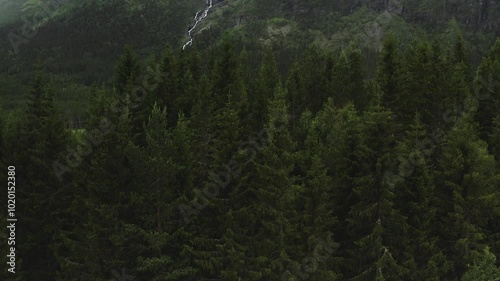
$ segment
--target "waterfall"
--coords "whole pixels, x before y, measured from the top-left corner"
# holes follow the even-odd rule
[[[206,17],[207,17],[209,10],[212,8],[213,0],[207,0],[205,9],[201,15],[200,17],[200,13],[202,12],[202,10],[198,11],[195,15],[194,19],[194,23],[192,27],[188,30],[188,35],[189,39],[183,46],[183,51],[187,46],[191,46],[193,41],[192,33],[193,31],[202,20]]]

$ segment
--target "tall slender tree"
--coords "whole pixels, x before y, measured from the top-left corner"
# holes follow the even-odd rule
[[[494,158],[488,154],[486,143],[478,138],[477,129],[472,121],[472,115],[468,114],[462,118],[450,132],[448,141],[444,147],[439,158],[437,184],[441,187],[437,195],[440,199],[439,204],[438,215],[442,218],[444,226],[440,233],[442,241],[450,241],[445,253],[453,264],[453,271],[446,277],[462,276],[466,270],[467,264],[472,264],[483,254],[482,250],[485,245],[485,234],[484,230],[489,220],[495,215],[494,209],[498,202],[494,199],[499,185],[499,180],[495,165]]]
[[[401,262],[404,255],[404,238],[408,227],[404,219],[394,205],[395,197],[393,187],[385,181],[383,171],[391,168],[392,153],[390,149],[394,144],[394,132],[391,118],[392,113],[381,107],[373,106],[364,113],[361,144],[355,152],[360,160],[360,173],[353,177],[354,185],[355,204],[351,206],[348,219],[348,230],[351,240],[354,244],[350,251],[351,277],[355,280],[400,280],[409,274],[407,270]]]
[[[40,72],[35,77],[22,119],[10,119],[17,124],[10,124],[5,136],[5,148],[9,153],[9,165],[16,166],[16,186],[21,188],[16,188],[17,206],[16,215],[19,221],[24,222],[16,227],[17,236],[16,241],[21,264],[17,270],[22,279],[34,279],[54,280],[56,272],[59,268],[54,249],[58,241],[59,232],[69,226],[71,218],[63,212],[68,206],[71,194],[69,187],[60,182],[52,165],[56,161],[62,161],[69,139],[69,135],[65,128],[60,114],[54,103],[53,96]]]

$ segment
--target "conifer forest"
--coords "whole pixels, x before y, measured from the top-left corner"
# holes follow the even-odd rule
[[[274,1],[242,0],[228,1],[108,0],[24,1],[0,0],[0,137],[1,227],[1,281],[450,281],[500,281],[500,43],[500,2],[486,0],[472,10],[463,10],[473,1],[365,1]],[[47,16],[31,27],[32,37],[22,32],[18,18],[36,14],[44,2]]]

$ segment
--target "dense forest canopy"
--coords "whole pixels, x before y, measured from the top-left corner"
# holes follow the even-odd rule
[[[65,2],[36,29],[36,34],[14,52],[7,35],[19,31],[16,19],[0,21],[0,72],[0,181],[13,181],[7,167],[15,166],[16,225],[15,274],[3,270],[0,279],[21,281],[208,280],[420,281],[425,280],[500,281],[500,46],[497,1],[367,1],[217,1],[197,30],[192,45],[181,51],[195,13],[205,7],[204,1],[72,1]],[[25,1],[20,12],[28,16],[40,9],[39,1]],[[2,242],[1,253],[9,253],[11,245]],[[7,196],[0,196],[2,207],[9,204]],[[13,2],[0,0],[0,7],[9,7]],[[2,254],[1,261],[6,265],[11,258]],[[7,212],[0,213],[0,220],[7,221]],[[1,16],[12,11],[0,9]]]

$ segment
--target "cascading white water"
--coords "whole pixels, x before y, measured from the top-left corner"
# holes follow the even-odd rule
[[[207,17],[209,11],[212,7],[213,0],[207,0],[206,5],[206,7],[201,16],[199,16],[201,10],[197,12],[194,18],[194,23],[192,27],[188,30],[188,34],[189,40],[183,46],[183,51],[187,46],[191,46],[193,41],[192,33],[193,31],[202,20],[206,17]]]

